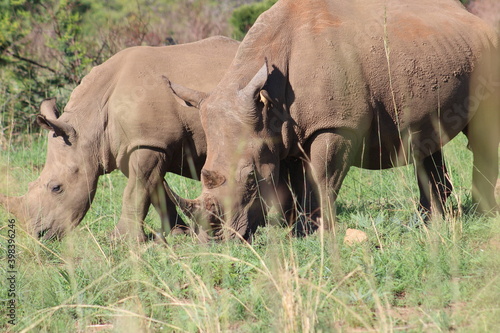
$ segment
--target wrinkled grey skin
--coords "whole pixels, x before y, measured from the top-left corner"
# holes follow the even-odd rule
[[[248,239],[257,225],[262,223],[260,198],[272,193],[273,181],[279,178],[283,160],[305,161],[307,178],[312,180],[315,188],[312,200],[322,207],[317,213],[317,204],[312,204],[311,219],[319,226],[331,228],[335,218],[334,203],[344,178],[352,166],[381,170],[415,162],[423,209],[441,209],[451,190],[440,148],[462,131],[467,135],[474,158],[472,195],[480,210],[487,212],[497,209],[493,190],[498,176],[499,114],[500,77],[498,67],[498,36],[490,26],[465,10],[459,2],[452,0],[352,0],[282,0],[261,15],[240,45],[237,55],[224,77],[212,93],[196,101],[196,91],[172,83],[171,88],[180,97],[200,106],[202,124],[207,136],[207,159],[202,171],[203,194],[191,205],[210,210],[204,215],[220,217],[232,232],[231,237],[241,236]],[[216,131],[224,123],[225,132]]]
[[[175,101],[176,97],[165,88],[161,75],[165,75],[205,92],[214,88],[233,58],[239,42],[223,37],[214,37],[190,44],[161,47],[134,47],[121,51],[101,65],[94,68],[73,92],[60,117],[54,99],[43,101],[37,121],[48,132],[48,147],[46,163],[38,179],[31,183],[27,193],[20,197],[0,196],[0,203],[19,218],[25,221],[28,230],[35,236],[43,234],[45,238],[60,237],[80,223],[89,208],[94,197],[99,176],[119,168],[129,179],[123,195],[122,213],[113,235],[118,236],[126,235],[144,242],[146,235],[143,228],[143,221],[152,202],[161,217],[164,231],[183,223],[178,216],[174,204],[166,195],[164,178],[166,171],[197,179],[205,159],[206,149],[205,139],[198,113]]]

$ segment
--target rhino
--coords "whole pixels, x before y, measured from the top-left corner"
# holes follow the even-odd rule
[[[498,175],[498,150],[500,130],[499,38],[493,28],[469,12],[456,0],[281,0],[259,17],[240,45],[236,56],[223,78],[210,94],[204,94],[191,87],[169,80],[170,89],[185,102],[198,107],[207,140],[207,157],[201,173],[202,193],[197,199],[189,200],[168,192],[186,212],[210,210],[203,214],[228,231],[211,233],[217,239],[240,237],[248,240],[262,220],[262,200],[273,192],[273,183],[278,178],[282,163],[303,163],[306,176],[313,185],[305,188],[310,208],[310,225],[327,229],[335,228],[335,202],[345,176],[351,167],[380,170],[414,163],[420,191],[420,202],[426,212],[437,213],[453,188],[441,152],[443,146],[461,132],[465,132],[474,160],[472,196],[480,211],[490,212],[498,208],[494,196],[494,188]],[[222,123],[225,131],[217,131]]]
[[[4,207],[26,223],[27,230],[34,235],[46,238],[61,237],[80,223],[90,206],[95,194],[99,177],[118,169],[129,179],[124,191],[121,216],[112,235],[119,236],[127,235],[140,241],[147,240],[143,222],[151,203],[155,207],[161,218],[163,232],[185,224],[178,216],[174,203],[166,197],[164,177],[167,171],[192,178],[198,178],[206,156],[205,138],[198,114],[183,110],[184,106],[176,102],[173,94],[166,94],[160,75],[165,74],[180,82],[194,86],[202,92],[207,92],[214,88],[234,57],[239,43],[226,37],[214,37],[188,44],[160,47],[132,47],[119,52],[100,65],[93,68],[72,93],[63,113],[59,114],[55,99],[43,100],[37,120],[40,126],[48,131],[48,151],[45,165],[38,179],[29,184],[28,193],[19,197],[8,197],[0,194],[0,202]],[[175,228],[182,233],[183,228]]]

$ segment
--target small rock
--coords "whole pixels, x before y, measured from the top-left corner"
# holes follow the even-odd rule
[[[350,229],[350,228],[346,230],[346,234],[344,238],[344,244],[351,245],[352,245],[366,241],[368,238],[366,233],[360,230],[354,229]]]

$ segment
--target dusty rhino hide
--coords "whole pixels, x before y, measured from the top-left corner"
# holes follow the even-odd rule
[[[121,216],[112,235],[128,235],[141,241],[147,239],[142,223],[152,203],[161,217],[163,232],[183,224],[173,204],[165,194],[164,175],[169,172],[198,179],[206,154],[205,136],[200,123],[198,112],[186,111],[165,88],[160,75],[166,75],[189,86],[194,86],[202,92],[207,92],[213,89],[234,57],[238,43],[225,37],[214,37],[190,44],[160,47],[134,47],[121,51],[99,66],[93,68],[72,93],[63,113],[59,115],[54,98],[42,102],[37,120],[41,127],[49,131],[46,163],[38,179],[31,183],[27,193],[20,197],[7,197],[0,194],[0,201],[7,210],[26,222],[27,230],[34,235],[47,238],[60,237],[80,223],[89,208],[94,197],[99,176],[118,169],[129,179],[124,191]]]
[[[421,204],[424,210],[440,209],[450,193],[451,186],[441,153],[441,147],[461,132],[465,133],[474,156],[472,198],[481,211],[490,212],[497,209],[494,192],[498,174],[498,148],[500,136],[499,102],[500,88],[498,36],[492,27],[468,12],[457,0],[281,0],[260,16],[241,43],[236,57],[224,77],[212,93],[197,100],[200,93],[172,81],[171,88],[181,98],[200,106],[202,124],[207,136],[207,159],[202,171],[203,192],[198,199],[183,205],[209,210],[205,215],[226,227],[229,236],[249,238],[256,226],[261,224],[261,198],[271,193],[274,180],[278,179],[282,162],[290,158],[305,162],[307,178],[313,180],[314,188],[303,196],[311,209],[308,213],[314,225],[331,228],[335,214],[334,204],[346,174],[352,166],[373,169],[383,169],[414,163],[421,194]],[[221,134],[214,129],[224,124],[225,131]]]

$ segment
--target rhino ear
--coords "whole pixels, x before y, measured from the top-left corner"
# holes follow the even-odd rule
[[[43,128],[47,130],[54,130],[54,136],[60,136],[64,138],[65,142],[69,144],[71,138],[74,138],[76,132],[72,126],[68,124],[58,120],[53,120],[47,119],[43,114],[39,114],[36,119],[37,123]]]
[[[56,102],[56,98],[49,98],[51,99],[46,99],[41,102],[40,107],[40,113],[45,117],[48,119],[58,119],[60,114],[57,108]]]
[[[69,144],[69,139],[74,137],[76,132],[72,126],[62,121],[58,120],[59,112],[56,106],[56,98],[45,100],[41,103],[40,108],[40,113],[36,118],[37,123],[43,128],[50,131],[50,130],[54,131],[54,136],[60,136],[64,138],[65,142]]]
[[[208,97],[207,93],[202,92],[191,89],[178,84],[171,82],[166,76],[162,75],[162,78],[175,97],[177,102],[184,106],[193,107],[199,109],[203,101]]]

